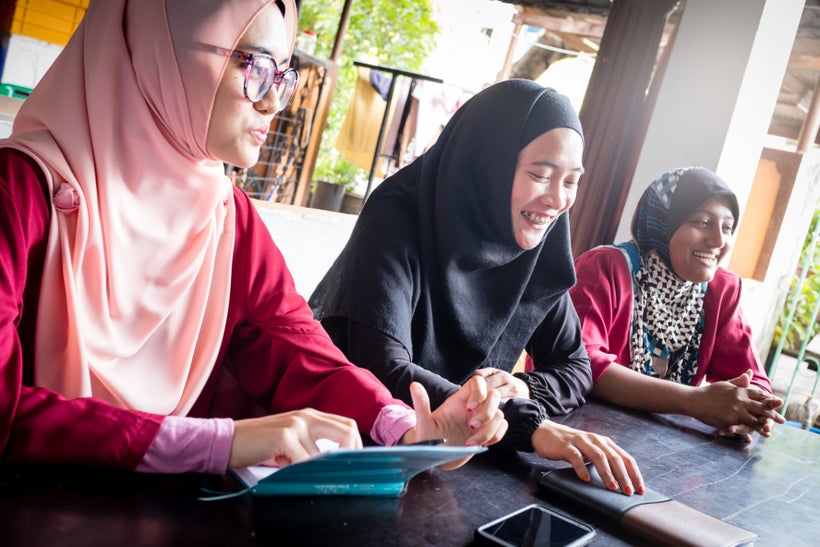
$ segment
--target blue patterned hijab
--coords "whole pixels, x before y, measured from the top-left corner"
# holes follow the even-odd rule
[[[702,167],[676,169],[665,173],[651,184],[640,199],[632,221],[633,242],[639,253],[640,266],[633,274],[633,313],[631,342],[632,368],[650,376],[665,378],[688,385],[696,378],[698,353],[703,327],[703,305],[708,284],[685,281],[675,274],[671,266],[669,255],[669,243],[673,235],[688,217],[709,201],[718,197],[725,197],[737,223],[739,212],[736,196],[716,174]]]

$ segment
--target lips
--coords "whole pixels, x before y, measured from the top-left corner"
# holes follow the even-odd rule
[[[712,265],[716,264],[718,260],[719,255],[713,253],[699,252],[692,252],[693,256],[702,262]]]
[[[250,133],[257,143],[260,147],[265,141],[267,137],[268,130],[267,126],[263,128],[259,128],[251,130]]]
[[[535,213],[527,211],[522,211],[522,215],[529,221],[534,224],[539,225],[547,225],[552,221],[553,217],[549,215],[542,215]]]

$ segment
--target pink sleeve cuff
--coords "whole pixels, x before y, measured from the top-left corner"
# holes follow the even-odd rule
[[[189,472],[222,474],[227,470],[234,431],[234,420],[227,418],[213,418],[209,419],[166,416],[156,436],[136,470],[140,472],[153,473],[184,473]]]
[[[416,415],[414,410],[402,405],[388,405],[383,407],[376,419],[370,433],[371,438],[378,444],[385,446],[392,446],[398,443],[406,432],[410,429],[416,426]]]

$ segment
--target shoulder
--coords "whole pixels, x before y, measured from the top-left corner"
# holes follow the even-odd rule
[[[0,179],[6,180],[6,184],[11,184],[16,181],[36,179],[45,184],[45,176],[42,169],[34,158],[22,151],[13,148],[7,147],[0,147]]]
[[[730,309],[739,304],[742,285],[740,276],[721,267],[716,270],[714,278],[708,284],[705,305],[709,307],[716,306],[723,308]]]
[[[739,292],[741,288],[741,280],[740,276],[732,272],[721,267],[719,267],[716,271],[714,278],[709,283],[707,293],[709,292],[721,294],[734,294]]]
[[[629,277],[629,270],[624,253],[619,249],[613,246],[600,246],[587,251],[578,256],[575,260],[575,266],[578,273],[579,277],[583,274],[587,275],[604,276]]]
[[[33,157],[21,151],[7,147],[0,147],[0,187],[3,193],[2,202],[13,208],[16,215],[25,220],[28,225],[32,225],[36,218],[47,219],[50,215],[50,200],[46,176],[39,164]]]

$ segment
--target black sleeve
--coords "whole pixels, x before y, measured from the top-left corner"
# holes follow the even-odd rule
[[[322,320],[323,325],[334,342],[343,352],[352,363],[369,370],[391,391],[392,395],[412,406],[409,386],[414,381],[421,383],[428,392],[432,409],[436,408],[459,389],[459,385],[455,384],[436,374],[427,370],[411,361],[409,352],[400,342],[381,331],[352,321],[342,317],[329,317]]]
[[[580,322],[568,294],[564,294],[536,330],[526,348],[533,361],[535,370],[527,373],[516,373],[515,376],[526,382],[530,389],[531,398],[543,405],[548,415],[563,415],[584,404],[586,396],[592,388],[592,381],[590,363],[582,340]]]
[[[508,431],[500,442],[492,446],[491,449],[512,450],[531,452],[534,450],[532,444],[532,435],[539,425],[548,418],[547,410],[538,401],[520,398],[513,398],[500,405],[505,418],[509,425]]]

